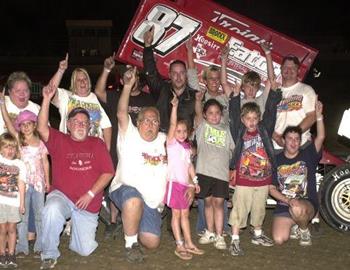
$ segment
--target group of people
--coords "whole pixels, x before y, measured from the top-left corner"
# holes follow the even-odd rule
[[[216,249],[228,250],[232,256],[244,255],[239,235],[241,229],[246,227],[249,214],[252,231],[252,244],[270,246],[283,243],[290,239],[299,239],[300,245],[311,245],[310,222],[318,213],[315,173],[325,135],[321,104],[312,88],[298,80],[299,59],[291,54],[284,58],[281,65],[282,85],[277,83],[273,72],[270,43],[261,45],[267,59],[268,74],[265,90],[257,97],[262,78],[252,70],[243,75],[241,84],[232,85],[227,81],[226,66],[229,48],[225,47],[221,54],[221,69],[211,65],[202,73],[202,80],[206,89],[201,89],[195,65],[191,40],[187,44],[188,64],[178,59],[169,65],[169,80],[163,80],[158,73],[152,46],[154,31],[152,26],[144,35],[143,65],[149,92],[143,91],[137,67],[126,66],[121,73],[121,91],[106,91],[107,77],[115,66],[114,55],[105,60],[103,69],[93,92],[89,75],[85,69],[77,68],[72,72],[70,90],[59,88],[60,82],[68,66],[68,55],[60,63],[57,71],[43,91],[43,99],[41,107],[29,101],[31,82],[24,72],[16,72],[10,75],[6,87],[9,95],[0,94],[1,117],[0,122],[0,163],[1,172],[0,201],[0,267],[17,267],[16,257],[29,255],[28,234],[29,205],[33,204],[36,233],[35,254],[41,258],[41,270],[54,268],[60,255],[59,249],[60,235],[68,219],[71,223],[70,249],[83,256],[89,256],[97,247],[96,234],[98,215],[103,197],[108,198],[111,211],[111,224],[116,224],[120,214],[124,233],[126,258],[130,262],[142,262],[144,258],[143,248],[156,249],[160,244],[163,205],[170,209],[171,227],[175,241],[174,254],[183,261],[205,253],[192,239],[189,220],[190,208],[196,196],[198,203],[197,231],[200,235],[199,244],[213,244]],[[272,223],[272,240],[264,233],[265,205],[269,194],[277,200]],[[51,103],[58,108],[61,116],[60,132],[49,125],[49,108]],[[228,213],[229,186],[234,186],[231,214]],[[312,140],[309,130],[316,121],[317,135]],[[228,246],[225,238],[225,233],[232,235]]]

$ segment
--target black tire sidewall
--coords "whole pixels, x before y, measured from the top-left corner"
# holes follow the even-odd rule
[[[350,178],[350,164],[346,164],[341,166],[337,167],[332,170],[326,175],[325,175],[320,187],[321,200],[320,209],[321,214],[327,223],[332,227],[340,231],[345,232],[350,232],[350,223],[340,217],[334,209],[332,205],[332,195],[335,188],[344,181]]]

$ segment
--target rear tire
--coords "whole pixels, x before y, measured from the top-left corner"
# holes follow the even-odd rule
[[[321,201],[320,210],[321,214],[325,220],[329,225],[337,230],[344,232],[350,232],[350,164],[346,164],[335,168],[325,175],[320,187]]]

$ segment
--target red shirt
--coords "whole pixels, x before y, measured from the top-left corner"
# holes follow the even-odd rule
[[[92,187],[100,176],[105,173],[114,174],[113,164],[110,156],[105,144],[101,139],[94,137],[87,137],[87,139],[83,141],[73,141],[69,135],[62,133],[52,128],[50,128],[49,138],[46,144],[52,161],[52,188],[63,192],[74,204],[83,195],[87,193]],[[103,195],[103,192],[99,192],[93,199],[86,210],[93,213],[98,213],[100,209]]]
[[[237,171],[237,179],[236,184],[243,186],[249,186],[256,187],[261,186],[268,185],[272,183],[272,170],[270,161],[264,147],[263,142],[257,130],[253,132],[246,131],[243,137],[243,146],[241,155],[240,160],[238,164]]]

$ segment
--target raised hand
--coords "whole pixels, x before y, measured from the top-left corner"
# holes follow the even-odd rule
[[[143,37],[144,41],[144,46],[146,47],[150,47],[152,44],[154,36],[154,26],[152,25],[149,30],[145,32]]]
[[[268,87],[273,90],[275,90],[279,88],[281,88],[281,83],[277,82],[276,78],[275,77],[272,81],[268,80],[267,79],[265,86],[265,90]]]
[[[233,86],[232,88],[234,96],[236,96],[240,94],[241,88],[241,84],[237,82],[233,85]]]
[[[42,93],[44,98],[51,100],[56,93],[57,87],[58,86],[56,86],[50,82],[49,84],[43,87]]]
[[[63,72],[68,68],[68,60],[69,56],[67,52],[65,58],[65,59],[59,62],[59,70]]]
[[[115,53],[113,53],[113,55],[109,57],[104,60],[104,68],[108,70],[109,71],[113,69],[115,65]]]
[[[273,46],[272,42],[266,41],[260,44],[260,45],[265,54],[267,54],[271,53]]]
[[[202,101],[205,93],[205,91],[197,91],[195,97],[197,101]]]
[[[134,85],[136,80],[136,75],[137,69],[136,67],[132,67],[130,68],[124,73],[123,78],[124,86],[132,86]]]
[[[171,103],[173,107],[177,107],[179,102],[179,101],[175,93],[173,91],[173,97],[171,101]]]
[[[323,110],[323,106],[322,102],[318,100],[318,96],[316,101],[315,108],[317,118],[322,117]]]

